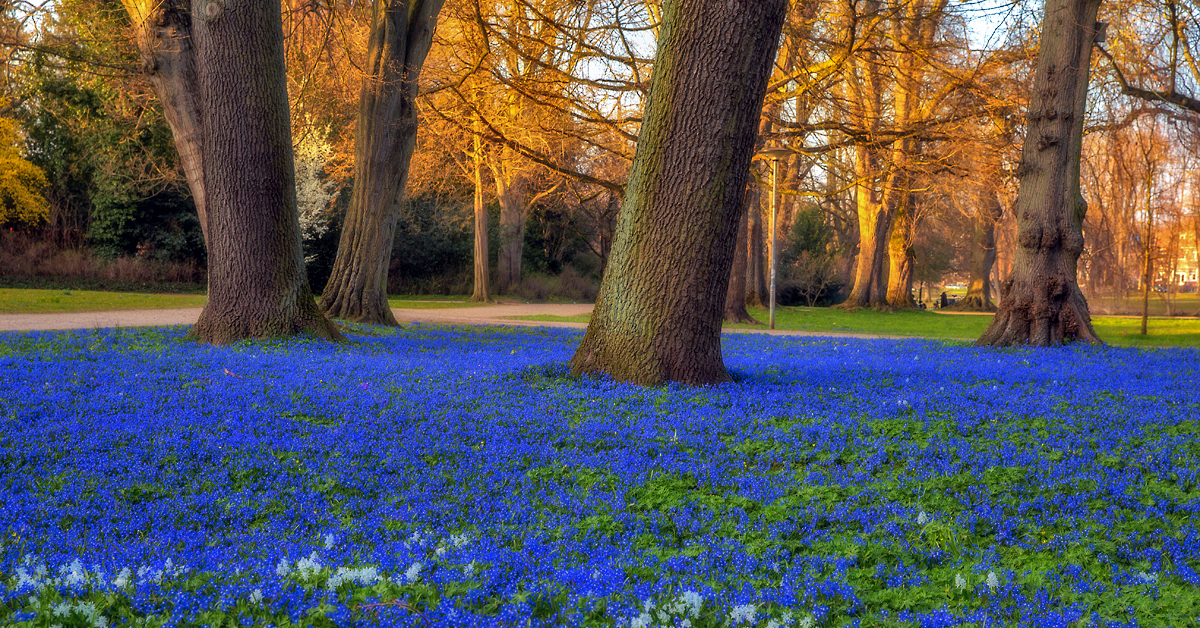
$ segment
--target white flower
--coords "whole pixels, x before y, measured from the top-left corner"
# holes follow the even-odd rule
[[[419,562],[415,562],[405,573],[406,578],[409,583],[415,582],[419,579],[422,568],[422,564]]]
[[[1144,572],[1139,571],[1137,575],[1137,579],[1141,582],[1146,584],[1158,582],[1158,574],[1148,574]]]
[[[786,611],[779,620],[772,619],[767,623],[766,628],[785,628],[791,625],[794,621],[792,611]]]
[[[966,579],[959,572],[955,578],[955,587],[960,590],[965,590],[967,583]]]
[[[263,599],[263,594],[260,588],[256,588],[250,595],[250,601],[254,604],[259,604]]]
[[[306,558],[302,558],[296,562],[295,567],[302,578],[308,578],[322,570],[322,566],[319,557],[315,550]]]
[[[752,623],[756,614],[757,605],[753,604],[745,604],[743,605],[735,606],[730,613],[730,620],[733,625],[737,625],[741,623]]]
[[[328,534],[324,536],[324,545],[326,549],[333,549],[336,541],[336,537],[332,534]]]
[[[696,592],[689,590],[680,595],[673,604],[668,607],[669,611],[675,614],[682,615],[693,618],[698,618],[703,602],[703,598]]]
[[[452,535],[450,538],[451,544],[456,548],[464,546],[470,541],[470,537],[464,533],[460,535]]]
[[[121,570],[113,581],[113,585],[119,588],[124,588],[129,585],[132,577],[132,573],[128,567],[126,567]]]
[[[925,525],[930,521],[925,511],[921,510],[918,515],[917,520],[917,524],[923,526]]]
[[[439,545],[435,551],[436,556],[440,558],[441,557],[445,554],[447,550],[444,546]]]
[[[382,579],[379,575],[376,567],[372,566],[366,566],[359,568],[355,568],[339,567],[335,573],[331,576],[327,582],[327,590],[333,591],[344,582],[357,582],[363,585],[368,586],[372,585]]]
[[[994,591],[999,585],[998,577],[994,571],[989,571],[986,582],[987,586]]]
[[[292,569],[287,558],[281,558],[276,567],[275,572],[278,576],[282,577],[286,577],[292,570]]]
[[[475,561],[470,562],[463,570],[465,576],[469,578],[473,576],[475,571]]]

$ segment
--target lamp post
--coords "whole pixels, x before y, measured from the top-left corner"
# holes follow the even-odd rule
[[[777,188],[778,160],[793,153],[790,149],[783,147],[775,147],[762,150],[760,154],[771,160],[772,166],[772,188],[769,221],[770,238],[769,243],[769,328],[773,330],[775,326],[777,249],[776,237],[777,207],[777,199],[778,193]]]

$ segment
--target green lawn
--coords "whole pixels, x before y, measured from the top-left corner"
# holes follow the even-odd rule
[[[776,309],[776,328],[782,330],[821,332],[873,334],[891,336],[910,336],[945,339],[973,340],[983,333],[991,319],[989,315],[945,314],[928,311],[881,312],[865,309],[852,312],[829,308],[800,308],[782,307]],[[1200,346],[1200,319],[1151,318],[1148,325],[1148,336],[1140,336],[1140,319],[1134,318],[1099,316],[1094,319],[1094,325],[1101,338],[1111,344],[1125,346]],[[514,317],[519,319],[552,322],[588,322],[590,315]],[[725,329],[765,329],[768,315],[765,309],[750,308],[750,312],[762,325],[743,324],[725,325]]]
[[[415,296],[389,296],[389,307],[401,309],[445,309],[465,307],[476,307],[486,305],[482,303],[465,301],[468,297]]]
[[[206,301],[206,294],[158,294],[32,289],[5,288],[0,290],[0,313],[8,314],[23,313],[53,313],[91,311],[201,307]]]
[[[201,307],[205,304],[207,296],[203,294],[156,294],[96,291],[0,288],[0,314],[55,313],[120,310]],[[466,296],[456,297],[430,296],[389,296],[389,305],[394,308],[419,309],[474,307],[482,304],[465,302]]]

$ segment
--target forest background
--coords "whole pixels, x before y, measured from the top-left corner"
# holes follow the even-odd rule
[[[934,0],[804,0],[792,2],[763,111],[758,143],[790,150],[778,163],[781,303],[909,308],[952,285],[961,286],[961,308],[991,310],[1011,267],[1016,233],[1015,202],[1025,111],[1036,56],[1041,4]],[[447,0],[421,75],[419,133],[391,255],[387,290],[394,294],[471,294],[476,208],[488,215],[487,266],[494,292],[526,299],[592,300],[607,259],[649,83],[659,18],[657,3],[631,0]],[[35,286],[63,278],[203,289],[206,265],[203,233],[161,107],[145,77],[128,14],[118,0],[0,0],[0,283]],[[1127,0],[1103,5],[1100,20],[1108,24],[1094,61],[1083,152],[1082,187],[1088,205],[1078,279],[1095,313],[1128,311],[1133,291],[1149,287],[1169,314],[1195,314],[1200,216],[1197,168],[1200,69],[1196,62],[1197,6],[1177,0]],[[330,275],[353,182],[354,131],[371,15],[367,3],[288,0],[283,8],[297,193],[309,281],[318,293]],[[748,304],[766,301],[772,162],[756,160],[738,258]]]

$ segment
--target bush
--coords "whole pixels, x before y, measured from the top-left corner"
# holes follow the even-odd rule
[[[89,249],[61,249],[51,243],[17,231],[0,232],[0,273],[5,285],[36,287],[42,282],[59,287],[65,285],[78,289],[142,289],[151,284],[188,284],[182,289],[189,290],[203,288],[206,278],[205,270],[192,260],[174,261],[155,259],[151,256],[107,258]]]
[[[806,251],[799,254],[795,260],[784,269],[784,279],[777,288],[777,302],[782,305],[794,306],[801,305],[810,307],[831,304],[842,287],[842,282],[833,262],[827,255],[814,255]]]
[[[538,273],[530,273],[524,276],[521,281],[512,291],[513,295],[527,301],[544,301],[554,297],[559,297],[578,302],[594,302],[598,290],[599,284],[592,279],[582,275],[571,266],[566,266],[559,275],[549,275]]]

